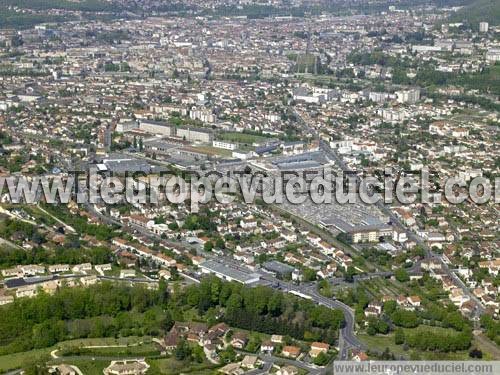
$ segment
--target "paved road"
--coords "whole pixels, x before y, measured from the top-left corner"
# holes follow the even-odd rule
[[[316,303],[332,309],[338,309],[342,311],[344,315],[344,326],[341,328],[339,336],[339,350],[338,359],[347,359],[349,349],[365,349],[365,345],[355,336],[355,322],[354,311],[347,305],[337,300],[320,295],[317,290],[315,284],[303,285],[297,285],[279,280],[268,274],[261,271],[260,273],[262,278],[270,282],[273,287],[279,288],[285,291],[295,291],[307,296]]]
[[[315,283],[310,283],[298,285],[278,279],[263,270],[258,269],[253,271],[259,274],[262,280],[266,281],[270,287],[278,289],[284,292],[290,292],[292,291],[300,293],[320,305],[333,309],[338,309],[342,311],[344,315],[344,325],[339,334],[339,350],[338,359],[347,359],[349,349],[359,349],[363,350],[367,348],[355,335],[355,322],[354,311],[347,305],[335,299],[325,297],[319,294]],[[217,256],[214,260],[230,265],[238,269],[244,269],[248,271],[246,268],[232,258],[221,256]]]
[[[245,372],[246,375],[258,375],[265,374],[269,373],[269,372],[273,365],[273,362],[264,362],[264,364],[262,368],[260,369],[256,369]]]
[[[314,301],[319,304],[334,309],[340,309],[344,314],[344,325],[340,332],[339,343],[339,359],[346,358],[348,349],[366,349],[365,345],[355,336],[355,322],[354,311],[347,305],[337,300],[321,296],[314,287],[303,291],[304,294],[311,296]]]
[[[3,375],[17,375],[22,373],[24,371],[21,369],[17,369],[19,370],[15,370],[4,373]]]

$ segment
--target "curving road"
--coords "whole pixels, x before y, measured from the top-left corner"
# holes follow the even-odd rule
[[[363,350],[367,348],[355,335],[355,318],[353,309],[347,305],[335,299],[322,296],[317,292],[315,284],[310,285],[296,285],[292,283],[279,280],[268,274],[260,271],[261,278],[271,283],[271,287],[280,289],[288,292],[293,291],[298,292],[308,297],[317,304],[325,306],[332,309],[338,309],[342,311],[344,315],[344,324],[339,333],[339,348],[338,359],[343,360],[348,360],[349,349],[358,349]]]

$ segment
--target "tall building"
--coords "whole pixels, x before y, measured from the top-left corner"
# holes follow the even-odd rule
[[[213,135],[211,130],[206,129],[186,127],[176,127],[176,136],[190,142],[196,142],[211,143]]]
[[[103,125],[98,128],[97,136],[98,134],[98,146],[104,148],[104,149],[109,150],[109,149],[111,145],[111,132],[110,127],[106,125]]]
[[[413,104],[420,100],[420,89],[418,88],[414,88],[414,89],[398,91],[396,92],[397,100],[400,103],[409,103]]]
[[[489,29],[489,25],[488,22],[480,22],[479,25],[479,31],[482,33],[487,33]]]
[[[500,49],[499,49],[491,48],[493,49],[489,49],[486,54],[486,60],[489,62],[496,63],[494,62],[500,61]]]
[[[149,120],[141,120],[139,125],[139,129],[147,132],[159,135],[165,136],[169,136],[173,135],[172,128],[172,127],[169,123]]]

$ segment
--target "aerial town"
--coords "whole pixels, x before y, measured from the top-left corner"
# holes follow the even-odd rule
[[[500,5],[497,0],[447,1],[210,0],[206,1],[54,0],[0,0],[0,374],[137,374],[316,375],[334,373],[334,361],[500,360],[500,151]],[[231,202],[211,199],[193,205],[195,197],[157,203],[140,200],[76,199],[93,188],[91,175],[103,186],[107,176],[124,183],[131,177],[133,193],[152,192],[154,179],[166,176],[192,182],[195,176],[237,176],[245,186],[262,175],[293,187],[295,199],[269,200],[267,183],[254,189],[252,202],[240,191],[230,191]],[[362,186],[365,176],[393,176],[398,180],[430,171],[426,185],[407,192],[414,198],[369,203],[365,200],[319,202],[305,193],[326,170]],[[76,184],[67,201],[47,199],[45,186],[33,188],[34,203],[27,198],[29,187],[13,184],[24,181],[68,181],[76,175]],[[392,195],[387,185],[368,188],[371,194]],[[297,188],[293,181],[302,175],[306,183]],[[171,188],[177,197],[182,194],[180,185]]]

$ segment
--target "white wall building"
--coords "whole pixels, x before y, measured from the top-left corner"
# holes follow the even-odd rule
[[[221,141],[215,141],[215,139],[212,143],[212,146],[216,148],[224,149],[229,150],[235,150],[237,147],[237,145],[233,143]]]
[[[489,29],[489,25],[488,22],[480,22],[479,25],[479,31],[482,33],[487,33]]]

